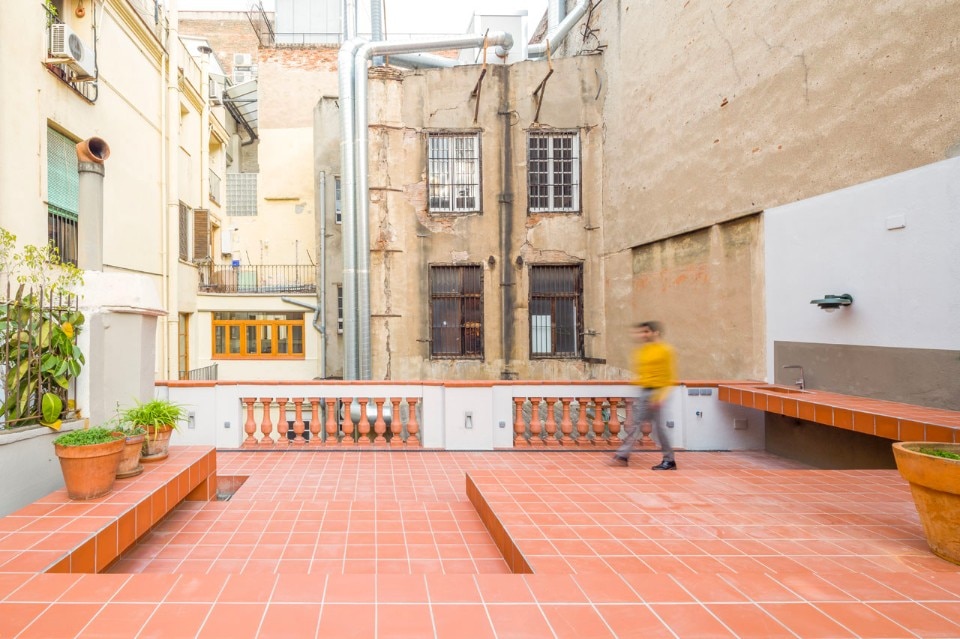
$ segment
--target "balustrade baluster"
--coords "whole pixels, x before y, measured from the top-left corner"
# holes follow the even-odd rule
[[[561,445],[567,446],[575,444],[575,441],[570,436],[573,430],[573,426],[570,415],[570,404],[573,398],[561,398],[560,400],[562,404],[562,413],[560,427],[562,434],[560,441]]]
[[[545,437],[545,444],[548,446],[558,446],[560,443],[556,436],[557,428],[554,411],[554,407],[558,398],[545,398],[546,410],[546,419],[544,423]]]
[[[618,437],[621,429],[617,408],[621,398],[612,397],[608,399],[610,406],[610,418],[608,422],[608,426],[610,433],[610,445],[619,447],[622,442],[622,438]]]
[[[253,434],[256,432],[256,422],[254,416],[254,405],[257,399],[253,397],[240,398],[246,409],[246,420],[244,426],[244,430],[246,437],[241,446],[245,448],[253,447],[257,445],[257,441]]]
[[[304,401],[304,398],[293,398],[293,402],[295,407],[295,419],[293,427],[295,437],[292,443],[295,445],[306,445],[306,440],[303,435],[305,428],[304,422],[302,416],[302,405]]]
[[[273,427],[270,414],[270,407],[272,402],[272,398],[262,397],[260,399],[263,409],[263,413],[260,428],[262,436],[259,445],[265,447],[274,446],[274,441],[272,437]]]
[[[287,434],[289,426],[286,414],[286,405],[290,398],[275,398],[279,406],[279,413],[277,425],[278,435],[277,445],[281,447],[287,447],[290,443]]]
[[[594,409],[595,413],[592,425],[594,434],[593,445],[598,446],[606,445],[607,443],[604,435],[605,425],[603,419],[602,411],[604,402],[604,398],[594,398]]]
[[[386,445],[386,440],[385,435],[386,429],[386,425],[383,414],[383,405],[385,401],[385,398],[373,398],[377,408],[377,414],[374,425],[374,431],[376,435],[373,443],[376,445]]]
[[[542,423],[540,418],[539,409],[541,398],[536,397],[529,398],[532,407],[531,411],[530,430],[531,435],[529,443],[533,446],[539,446],[544,444],[542,436]]]
[[[522,407],[527,398],[521,397],[513,398],[516,410],[515,414],[514,429],[515,433],[514,446],[524,446],[528,445],[528,441],[525,438],[525,431],[526,429],[522,413]]]
[[[402,446],[402,428],[400,418],[400,407],[402,399],[398,397],[395,397],[390,400],[393,408],[392,412],[391,431],[391,437],[389,442],[390,446],[395,447]]]
[[[369,445],[371,442],[369,438],[370,426],[366,410],[369,399],[365,398],[356,398],[360,406],[360,418],[358,424],[358,444],[361,446]]]
[[[347,397],[341,399],[343,414],[344,412],[341,428],[343,434],[342,445],[349,446],[354,445],[353,428],[353,424],[351,414],[351,410],[352,398]]]
[[[406,445],[410,447],[420,447],[420,440],[418,436],[419,426],[416,416],[416,409],[419,399],[415,397],[406,399],[409,409],[407,427],[408,436]]]
[[[306,401],[309,401],[311,406],[310,433],[310,438],[308,442],[308,446],[321,446],[321,432],[320,415],[319,415],[321,398],[311,398]]]
[[[329,397],[325,399],[326,409],[326,414],[325,431],[326,435],[325,446],[335,446],[339,444],[335,411],[336,398]]]
[[[579,445],[588,445],[590,442],[587,436],[588,431],[587,412],[587,406],[589,402],[589,398],[581,398],[577,400],[579,407],[577,425],[578,436],[575,442]]]

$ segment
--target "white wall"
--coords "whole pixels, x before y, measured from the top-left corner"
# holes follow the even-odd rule
[[[764,215],[767,342],[767,379],[774,380],[773,343],[781,341],[928,349],[960,349],[960,195],[960,158],[955,158],[766,211]],[[808,302],[828,294],[850,293],[855,299],[851,306],[829,314]]]

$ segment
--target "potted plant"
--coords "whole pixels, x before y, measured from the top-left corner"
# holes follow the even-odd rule
[[[155,399],[145,403],[138,402],[134,407],[126,409],[121,416],[124,422],[137,426],[142,426],[146,431],[145,439],[143,444],[142,461],[149,462],[165,459],[168,455],[169,441],[174,429],[179,429],[179,423],[185,418],[185,411],[183,407],[167,400],[161,399]]]
[[[141,426],[130,424],[122,424],[114,431],[124,437],[125,443],[116,475],[118,479],[133,477],[143,472],[143,467],[140,463],[143,445],[146,438],[147,429]]]
[[[898,471],[910,484],[911,492],[930,548],[934,554],[953,563],[960,564],[960,444],[924,442],[897,442],[892,445]]]
[[[108,428],[95,427],[77,430],[59,436],[54,442],[55,452],[59,459],[68,495],[71,499],[82,500],[95,498],[104,495],[112,489],[125,440]]]

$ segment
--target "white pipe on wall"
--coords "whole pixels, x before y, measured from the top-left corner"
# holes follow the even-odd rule
[[[528,46],[528,58],[544,57],[546,54],[547,44],[549,44],[551,55],[555,52],[566,36],[576,23],[585,15],[591,4],[591,0],[580,0],[576,6],[560,22],[554,32],[548,34],[543,42],[532,44]],[[556,2],[562,2],[565,0],[552,0]]]

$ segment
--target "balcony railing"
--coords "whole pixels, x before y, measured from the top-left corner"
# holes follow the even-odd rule
[[[214,381],[218,379],[218,364],[213,364],[208,366],[195,369],[179,371],[179,380],[202,381]]]
[[[197,266],[199,271],[199,291],[203,293],[248,294],[261,294],[270,295],[290,293],[312,293],[316,291],[316,268],[311,265],[247,265],[241,266],[202,264]]]

